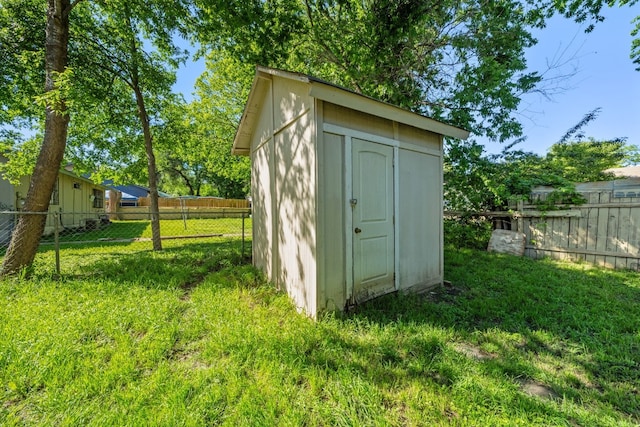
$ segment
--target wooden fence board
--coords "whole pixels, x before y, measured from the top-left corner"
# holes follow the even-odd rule
[[[629,253],[630,222],[631,208],[627,205],[629,205],[628,201],[619,199],[620,203],[617,227],[616,244],[617,251],[621,253]],[[624,269],[629,268],[629,258],[617,257],[615,261],[615,269]]]
[[[520,204],[516,213],[518,217],[517,228],[525,233],[526,239],[525,255],[534,258],[540,258],[546,256],[562,259],[580,260],[611,268],[625,268],[636,269],[640,268],[640,198],[614,198],[610,189],[582,193],[588,201],[583,205],[559,211],[552,215],[538,211],[533,201],[546,198],[546,194],[536,194],[532,195],[530,204]]]
[[[492,217],[501,216],[511,216],[515,219],[512,223],[513,229],[523,232],[526,238],[525,255],[532,258],[551,257],[561,259],[583,260],[590,263],[612,268],[626,268],[640,271],[640,197],[613,197],[613,189],[581,192],[587,200],[585,204],[548,212],[540,212],[534,201],[543,200],[548,196],[544,193],[532,194],[528,203],[517,203],[517,210],[508,212],[480,212],[475,215]]]
[[[640,253],[640,209],[630,209],[629,231],[628,246],[628,253],[636,254]],[[633,198],[632,201],[638,200],[638,198]]]
[[[224,207],[235,208],[249,208],[250,204],[248,200],[242,199],[224,199],[213,197],[185,198],[158,198],[159,208],[220,208]],[[150,197],[140,197],[138,200],[138,206],[150,206]]]
[[[586,245],[585,250],[590,251],[595,251],[597,242],[597,234],[599,213],[599,209],[589,208],[587,225],[586,228]],[[588,193],[587,196],[590,204],[597,204],[599,201],[599,193]],[[588,253],[585,257],[586,262],[596,263],[596,256]]]
[[[581,216],[578,220],[578,224],[577,229],[575,232],[577,236],[577,240],[576,249],[586,249],[587,245],[587,227],[588,223],[589,209],[583,208],[581,211]]]
[[[607,239],[609,211],[609,207],[599,209],[598,216],[597,230],[596,239],[596,250],[605,252],[607,247]],[[596,261],[597,265],[602,266],[608,266],[607,263],[606,256],[597,256]],[[608,194],[599,193],[601,203],[606,203],[609,201]]]
[[[570,235],[571,223],[573,218],[561,218],[563,219],[558,219],[560,222],[559,232],[559,236],[561,241],[561,247],[570,247],[571,243],[571,233]]]

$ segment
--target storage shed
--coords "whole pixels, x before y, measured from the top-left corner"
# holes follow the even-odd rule
[[[298,307],[313,317],[325,310],[342,310],[346,307],[393,291],[425,289],[443,282],[442,178],[443,135],[463,139],[469,135],[466,131],[341,88],[310,76],[258,66],[251,91],[233,145],[233,154],[250,156],[252,172],[251,192],[253,207],[253,263],[275,284],[288,292]]]

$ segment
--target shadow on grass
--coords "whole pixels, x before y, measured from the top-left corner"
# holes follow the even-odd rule
[[[59,236],[60,243],[85,241],[97,241],[100,239],[111,239],[115,240],[122,239],[133,239],[142,237],[144,233],[150,226],[150,221],[129,221],[125,222],[112,222],[107,225],[103,225],[96,229],[92,229],[86,230],[82,228],[66,228],[60,231]],[[50,234],[45,236],[41,239],[41,243],[50,244],[54,243],[54,235]]]
[[[225,270],[221,283],[208,289],[247,287],[259,290],[245,295],[226,313],[226,303],[219,306],[220,324],[239,322],[237,333],[215,331],[224,355],[237,354],[244,362],[229,367],[235,374],[252,365],[281,367],[269,380],[300,393],[318,388],[309,398],[334,402],[355,390],[361,394],[349,408],[360,409],[371,395],[381,396],[374,406],[388,405],[392,413],[405,411],[408,400],[418,412],[434,409],[422,402],[434,396],[449,407],[436,408],[459,424],[475,413],[524,413],[528,420],[553,419],[558,424],[595,425],[606,419],[611,426],[621,419],[635,425],[640,421],[640,334],[640,281],[634,273],[600,270],[470,251],[446,252],[445,276],[454,285],[422,296],[391,295],[374,300],[343,316],[328,316],[315,324],[295,315],[285,304],[269,305],[281,295],[248,272],[237,241],[186,241],[166,246],[164,251],[138,250],[115,244],[104,254],[98,246],[70,251],[82,264],[75,277],[108,279],[125,287],[139,286],[156,289],[183,289],[185,296],[210,273]],[[550,399],[531,396],[518,387],[527,381],[547,386],[554,392]],[[573,408],[549,402],[559,396],[574,404]],[[208,315],[209,305],[198,316]],[[212,352],[214,362],[220,355]]]
[[[163,251],[155,252],[149,249],[133,250],[126,243],[110,243],[107,251],[100,245],[100,252],[87,258],[87,252],[92,246],[85,246],[74,254],[67,252],[63,254],[63,259],[73,264],[73,257],[85,259],[80,270],[65,274],[63,269],[63,276],[67,278],[79,278],[106,279],[129,286],[140,286],[158,289],[172,289],[179,288],[188,291],[199,284],[209,274],[230,267],[249,263],[250,259],[242,256],[240,252],[240,241],[231,240],[221,241],[217,240],[206,241],[182,240],[171,246],[165,243]]]
[[[446,252],[445,275],[454,287],[437,289],[425,295],[389,295],[362,305],[348,317],[381,325],[405,324],[432,325],[453,330],[462,340],[470,342],[476,354],[466,354],[485,366],[494,376],[545,382],[556,395],[579,401],[587,394],[640,422],[640,280],[635,273],[595,269],[585,265],[565,265],[544,260],[540,261],[468,251]]]

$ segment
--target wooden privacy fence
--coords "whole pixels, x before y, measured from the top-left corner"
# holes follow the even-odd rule
[[[159,208],[228,208],[249,208],[250,204],[248,200],[242,199],[225,199],[213,197],[199,197],[195,198],[158,198]],[[140,197],[138,200],[138,206],[145,207],[150,207],[150,197]]]
[[[615,182],[601,187],[612,187],[585,191],[578,191],[588,200],[585,204],[573,206],[568,209],[540,212],[534,204],[519,204],[516,211],[512,213],[513,220],[510,228],[523,232],[526,237],[525,255],[534,258],[550,257],[558,259],[581,260],[605,267],[614,268],[640,270],[640,192],[622,191],[615,191]],[[550,191],[542,191],[531,194],[533,199],[543,200]]]

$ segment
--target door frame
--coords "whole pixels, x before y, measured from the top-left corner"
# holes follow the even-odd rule
[[[393,171],[393,205],[394,261],[394,291],[399,289],[399,230],[398,212],[399,200],[399,170],[398,163],[400,142],[397,140],[337,126],[324,124],[325,131],[331,129],[336,133],[344,135],[344,163],[343,167],[345,194],[344,212],[345,216],[345,262],[346,284],[346,298],[350,303],[354,303],[354,290],[353,217],[353,209],[351,203],[353,192],[353,144],[352,139],[354,138],[378,144],[393,147],[392,165]]]

